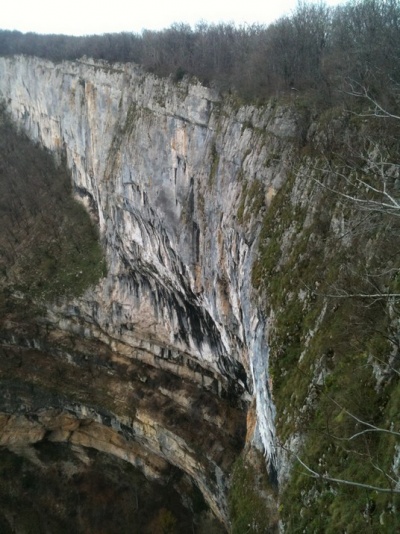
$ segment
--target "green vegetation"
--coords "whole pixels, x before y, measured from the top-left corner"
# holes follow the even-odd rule
[[[241,456],[237,459],[233,467],[229,500],[230,512],[232,524],[231,534],[255,533],[272,534],[278,531],[276,508],[274,510],[274,498],[276,498],[269,482],[265,466],[265,460],[261,455],[253,451],[252,453],[243,452]]]
[[[105,275],[105,263],[96,228],[83,206],[72,198],[71,180],[64,163],[57,164],[50,154],[37,146],[22,133],[17,131],[5,113],[1,110],[0,119],[0,258],[0,304],[11,307],[22,300],[31,299],[38,301],[53,300],[61,296],[79,296],[86,288],[97,283],[100,277]],[[20,295],[18,299],[13,298],[16,294]]]
[[[211,187],[214,185],[216,176],[217,174],[220,161],[220,156],[218,152],[217,148],[214,143],[211,148],[211,160],[212,160],[209,178],[209,186]]]
[[[261,209],[265,204],[265,192],[263,183],[255,178],[250,184],[246,181],[243,186],[241,200],[238,210],[237,217],[239,224],[247,223],[252,216],[257,216]]]
[[[336,130],[337,113],[324,114],[321,126],[326,144],[303,147],[288,179],[270,205],[261,230],[259,256],[252,273],[254,286],[266,294],[266,313],[274,313],[269,333],[270,353],[270,370],[277,413],[277,434],[283,448],[287,439],[295,435],[303,436],[304,442],[298,453],[305,465],[321,475],[391,490],[399,476],[393,463],[400,441],[393,434],[382,432],[362,432],[369,428],[352,417],[387,430],[399,431],[400,388],[398,368],[398,336],[399,298],[388,298],[385,294],[398,292],[398,276],[400,271],[399,220],[389,211],[360,210],[356,201],[344,201],[343,194],[373,200],[381,197],[360,188],[354,176],[362,169],[362,180],[378,188],[381,177],[369,156],[367,139],[384,154],[398,133],[398,125],[389,122],[385,125],[351,119],[345,127],[352,140],[352,148],[336,139],[336,154],[332,156],[330,135]],[[291,478],[283,488],[281,516],[288,532],[353,532],[390,533],[399,530],[398,508],[400,496],[313,478],[304,466],[291,457],[294,462]],[[301,202],[301,193],[312,202],[312,211]],[[393,181],[385,185],[395,194]],[[342,220],[342,230],[337,227],[337,220]],[[390,153],[397,162],[399,154]],[[364,296],[375,293],[374,299]]]

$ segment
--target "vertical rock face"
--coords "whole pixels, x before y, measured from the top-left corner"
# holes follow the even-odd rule
[[[243,445],[245,412],[255,404],[257,419],[253,440],[263,449],[272,470],[274,466],[274,410],[269,398],[267,368],[268,360],[264,321],[252,299],[251,272],[259,229],[258,209],[268,202],[284,180],[286,163],[299,127],[291,113],[273,109],[235,108],[232,102],[222,101],[217,93],[199,85],[156,78],[131,65],[109,65],[86,60],[56,64],[33,57],[0,58],[0,95],[16,123],[36,142],[67,160],[76,192],[98,223],[107,256],[108,276],[77,301],[52,304],[35,342],[37,351],[58,356],[64,364],[87,365],[103,354],[114,380],[112,394],[126,404],[132,384],[142,385],[143,395],[147,395],[146,384],[187,412],[200,390],[209,399],[220,398],[220,408],[214,414],[201,406],[202,432],[216,433],[215,451],[203,442],[201,454],[195,450],[199,437],[167,423],[161,412],[153,413],[139,402],[134,415],[114,405],[90,415],[98,426],[82,440],[92,446],[103,427],[119,429],[124,425],[121,440],[135,439],[146,451],[190,474],[219,518],[227,522],[226,489],[229,466]],[[83,403],[65,407],[54,401],[57,409],[77,421],[69,440],[80,442],[79,421],[90,416]],[[62,437],[62,425],[50,425],[48,414],[42,414],[37,435],[50,430]],[[129,459],[137,453],[117,442],[118,455]],[[33,340],[9,339],[8,343],[24,351]],[[165,375],[172,376],[173,388],[160,385]],[[87,377],[89,389],[96,382]],[[91,404],[102,405],[101,397]]]

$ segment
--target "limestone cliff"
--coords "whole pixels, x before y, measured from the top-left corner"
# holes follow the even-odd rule
[[[268,386],[268,352],[265,337],[265,320],[252,295],[251,274],[263,212],[286,177],[294,140],[301,136],[301,124],[289,109],[236,107],[234,101],[224,100],[214,91],[197,84],[160,79],[132,65],[110,65],[88,60],[55,64],[33,57],[0,58],[0,95],[13,119],[32,139],[67,161],[76,193],[98,223],[108,265],[108,276],[78,299],[53,302],[34,329],[21,327],[3,331],[3,343],[20,358],[22,375],[47,386],[47,393],[32,397],[27,386],[16,393],[10,383],[9,399],[1,408],[6,414],[17,410],[20,419],[30,413],[39,414],[36,423],[27,425],[22,441],[37,442],[46,434],[56,441],[69,441],[111,453],[142,467],[148,476],[160,476],[170,463],[192,478],[217,516],[227,525],[227,489],[231,466],[247,439],[265,453],[271,477],[277,468],[274,447],[274,409]],[[5,414],[2,443],[7,445],[15,420]],[[246,412],[253,422],[246,436]]]
[[[399,465],[396,419],[400,405],[398,210],[360,210],[357,206],[380,206],[382,184],[397,202],[399,170],[399,122],[367,120],[359,110],[325,109],[297,94],[261,107],[239,105],[233,95],[222,95],[193,81],[161,79],[134,65],[109,64],[85,59],[57,64],[31,57],[0,58],[0,98],[17,126],[70,170],[75,195],[86,208],[99,229],[108,274],[79,297],[58,296],[52,299],[37,287],[33,296],[11,290],[12,304],[0,318],[0,445],[9,471],[19,466],[14,454],[30,463],[20,470],[30,476],[34,465],[50,480],[56,470],[60,480],[75,481],[78,472],[89,472],[90,487],[105,464],[108,481],[128,465],[145,474],[144,494],[154,495],[148,484],[155,480],[158,493],[178,495],[186,510],[194,510],[200,493],[222,524],[236,532],[277,532],[279,507],[281,530],[314,532],[361,531],[367,524],[372,532],[393,532],[400,526],[397,520]],[[43,454],[68,451],[67,460],[46,466]],[[131,499],[137,500],[137,485],[122,477],[115,493],[129,486]],[[13,511],[7,510],[0,521],[13,525]],[[82,511],[74,527],[84,531]],[[186,511],[180,531],[190,528]],[[82,273],[76,269],[69,274],[78,282]],[[297,458],[303,461],[300,469],[290,469]],[[259,466],[267,467],[267,477],[260,476]],[[146,530],[156,531],[150,518]],[[371,420],[380,431],[370,432]],[[69,503],[77,500],[71,489]],[[345,478],[345,486],[333,482]]]

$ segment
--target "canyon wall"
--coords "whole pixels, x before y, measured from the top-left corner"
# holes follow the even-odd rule
[[[160,477],[170,464],[192,478],[217,516],[227,525],[228,519],[226,496],[232,464],[247,442],[264,453],[271,478],[275,477],[277,465],[274,443],[274,409],[269,390],[266,318],[259,309],[251,282],[251,271],[258,249],[258,237],[265,209],[285,181],[296,141],[301,137],[301,122],[288,107],[238,107],[233,98],[222,100],[218,93],[197,83],[158,78],[133,65],[109,65],[87,59],[56,64],[33,57],[0,58],[0,95],[14,121],[33,140],[65,161],[72,174],[75,195],[84,203],[99,227],[107,262],[107,276],[78,299],[60,299],[50,304],[34,328],[8,325],[3,334],[3,346],[18,355],[24,375],[54,391],[32,399],[23,388],[17,395],[10,390],[7,402],[3,402],[4,422],[3,443],[10,443],[16,406],[24,440],[34,442],[51,433],[52,440],[66,440],[116,455],[142,467],[148,476]],[[31,413],[39,414],[34,425],[20,422]]]
[[[18,128],[71,173],[74,195],[86,208],[98,228],[108,274],[78,297],[56,292],[24,292],[1,282],[0,321],[0,447],[9,468],[19,462],[11,454],[18,454],[49,475],[42,451],[68,451],[68,461],[60,467],[63,481],[96,464],[111,474],[109,459],[139,470],[157,485],[156,493],[179,495],[186,511],[194,511],[199,491],[222,525],[234,532],[304,531],[325,532],[350,531],[392,532],[399,528],[398,515],[399,453],[397,421],[400,404],[398,200],[399,182],[399,114],[377,117],[365,103],[349,95],[323,103],[316,95],[292,93],[261,107],[240,104],[235,95],[222,95],[192,80],[161,79],[134,65],[109,64],[85,59],[57,64],[33,57],[0,58],[0,99]],[[135,484],[131,485],[130,518],[135,510]],[[79,282],[81,274],[76,268],[68,278]],[[93,272],[102,272],[92,255]],[[0,518],[12,526],[13,514]],[[299,469],[290,468],[299,459]]]

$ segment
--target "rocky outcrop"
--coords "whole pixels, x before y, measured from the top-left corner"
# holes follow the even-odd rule
[[[255,410],[256,420],[247,438],[265,452],[271,474],[274,470],[274,410],[268,390],[268,354],[265,336],[266,325],[252,294],[251,273],[263,211],[285,179],[289,157],[302,126],[291,111],[279,108],[236,107],[234,101],[222,100],[214,90],[186,81],[176,83],[147,74],[135,65],[110,65],[88,60],[55,64],[32,57],[0,58],[0,94],[15,122],[34,140],[60,158],[65,155],[76,193],[98,223],[107,258],[108,276],[78,299],[52,303],[34,327],[3,323],[3,361],[19,361],[21,366],[3,371],[9,394],[3,405],[1,444],[15,443],[15,426],[21,423],[21,433],[28,442],[44,438],[81,444],[124,458],[153,476],[161,477],[166,465],[171,464],[191,476],[218,517],[228,524],[226,495],[231,465],[246,440],[246,411]],[[34,413],[35,423],[25,423]]]

